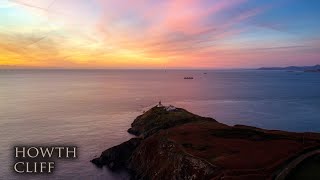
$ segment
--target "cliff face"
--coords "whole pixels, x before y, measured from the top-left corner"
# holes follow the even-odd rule
[[[207,161],[203,159],[194,156],[185,152],[181,146],[181,145],[173,141],[166,137],[165,132],[163,132],[146,139],[135,151],[132,155],[130,163],[128,168],[134,172],[135,179],[160,179],[158,180],[167,179],[208,179],[213,178],[214,174],[218,172],[218,167],[211,164]]]
[[[134,179],[260,179],[269,179],[273,178],[278,169],[284,165],[289,159],[298,155],[302,152],[314,147],[320,146],[320,136],[317,134],[309,134],[308,136],[298,133],[292,133],[281,131],[273,131],[240,125],[234,126],[228,126],[218,122],[211,118],[206,118],[195,115],[183,109],[177,109],[173,111],[168,111],[163,107],[154,107],[134,120],[132,127],[128,131],[140,136],[105,151],[99,157],[91,161],[99,166],[105,165],[114,170],[120,168],[125,168],[131,171]]]
[[[94,158],[91,162],[95,164],[99,167],[101,167],[105,165],[112,170],[115,170],[120,169],[127,166],[129,161],[128,161],[134,151],[139,144],[140,146],[141,139],[139,138],[133,138],[121,144],[113,147],[104,151],[99,158]]]

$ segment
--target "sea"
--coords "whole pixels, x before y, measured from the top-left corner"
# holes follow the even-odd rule
[[[106,149],[119,144],[133,137],[126,132],[134,119],[144,111],[155,105],[160,101],[165,105],[171,105],[184,108],[193,113],[214,118],[218,121],[230,125],[241,124],[263,128],[302,132],[308,131],[320,132],[320,73],[252,70],[112,70],[41,70],[1,69],[0,75],[0,179],[125,179],[129,179],[128,173],[124,171],[112,172],[106,168],[98,168],[89,161],[98,156]],[[13,167],[14,145],[39,145],[43,146],[68,145],[78,146],[78,158],[73,160],[58,160],[53,174],[46,175],[21,175],[14,172]],[[184,77],[193,77],[193,79],[184,79]]]

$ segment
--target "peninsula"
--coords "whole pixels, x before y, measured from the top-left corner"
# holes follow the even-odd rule
[[[106,166],[112,170],[127,169],[132,175],[132,179],[211,179],[215,180],[222,179],[235,180],[260,179],[284,179],[297,164],[297,158],[301,161],[310,155],[317,153],[320,146],[320,134],[314,133],[298,133],[273,130],[268,130],[242,125],[229,126],[218,122],[214,119],[196,115],[181,108],[176,108],[172,106],[167,107],[158,105],[139,116],[134,120],[128,132],[137,136],[128,141],[104,151],[100,157],[96,158],[91,161],[99,167]]]
[[[320,72],[320,65],[316,65],[312,66],[296,66],[280,67],[264,67],[257,69],[260,70],[281,70],[292,71],[296,71],[313,72]]]

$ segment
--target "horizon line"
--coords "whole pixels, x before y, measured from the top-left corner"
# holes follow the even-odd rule
[[[133,68],[119,67],[102,67],[104,68],[92,67],[87,68],[81,67],[40,67],[12,66],[1,66],[0,64],[0,70],[255,70],[261,68],[275,68],[296,67],[305,67],[320,66],[320,64],[315,64],[311,65],[296,65],[276,66],[269,66],[249,67],[193,67],[195,68],[189,67],[158,67],[154,68],[142,67]]]

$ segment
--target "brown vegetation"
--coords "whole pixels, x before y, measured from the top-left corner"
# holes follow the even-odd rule
[[[127,154],[125,159],[121,159],[124,168],[128,169],[133,173],[133,177],[139,179],[232,179],[236,180],[263,179],[272,179],[281,167],[285,165],[289,160],[308,150],[320,146],[320,138],[319,134],[291,133],[290,132],[266,130],[242,125],[230,126],[220,123],[210,118],[206,118],[195,115],[183,109],[168,112],[163,107],[155,107],[138,117],[132,124],[132,128],[128,131],[140,136],[141,142],[135,146],[130,146],[132,151]],[[114,149],[111,148],[103,153],[100,158],[92,160],[100,165],[107,164],[106,154],[114,153]],[[127,149],[128,143],[123,143],[120,149]],[[115,151],[121,153],[124,151],[119,149]],[[99,161],[104,159],[105,163]]]

